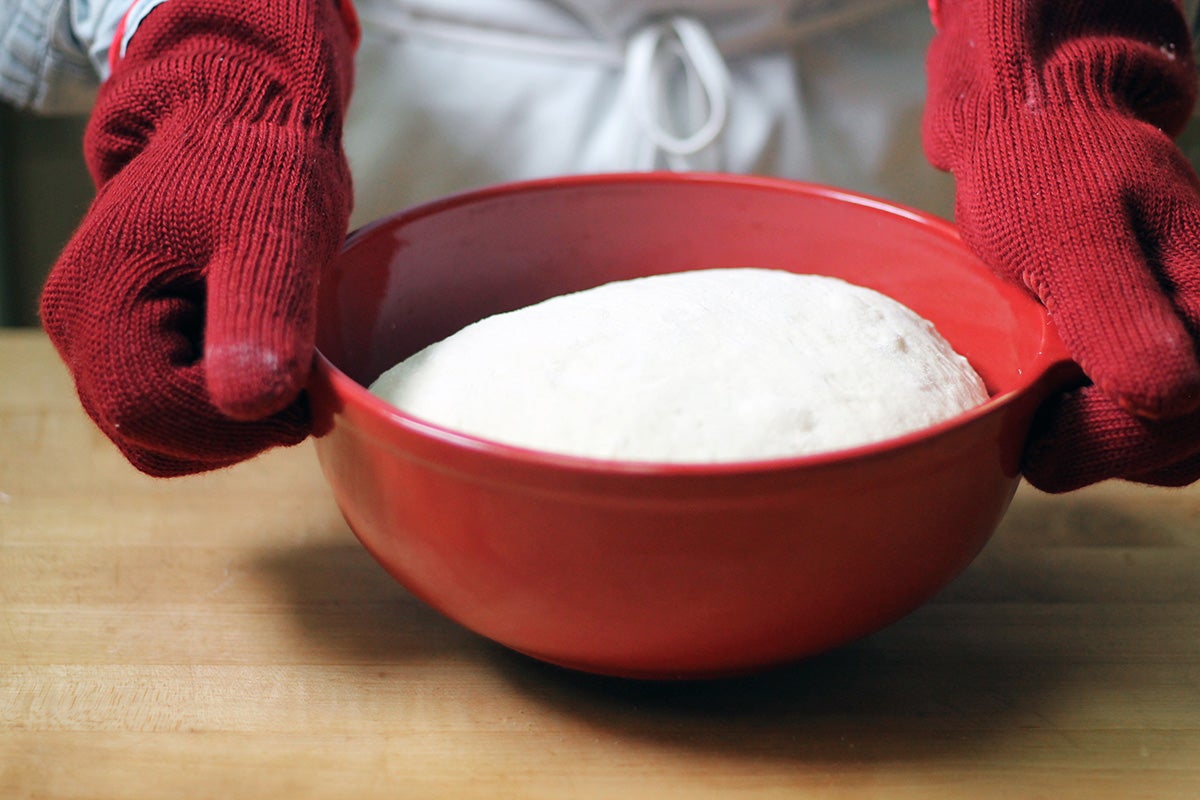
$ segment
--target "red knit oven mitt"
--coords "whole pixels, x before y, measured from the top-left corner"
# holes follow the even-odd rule
[[[333,0],[168,0],[146,16],[100,91],[84,139],[85,158],[99,192],[50,275],[41,300],[44,325],[74,377],[82,406],[136,467],[150,475],[171,476],[226,466],[273,446],[299,443],[308,433],[309,419],[302,395],[313,351],[315,290],[320,269],[338,250],[348,223],[352,186],[339,139],[352,79],[353,18]]]
[[[1196,344],[1200,326],[1200,181],[1171,139],[1187,121],[1196,96],[1196,74],[1187,27],[1177,3],[1166,0],[947,0],[932,4],[937,32],[928,54],[929,91],[924,123],[925,148],[933,164],[954,174],[957,188],[956,218],[965,241],[991,268],[1027,286],[1046,306],[1072,355],[1092,382],[1048,406],[1028,450],[1025,473],[1031,482],[1047,491],[1065,491],[1113,476],[1168,486],[1189,483],[1200,476],[1200,372]]]

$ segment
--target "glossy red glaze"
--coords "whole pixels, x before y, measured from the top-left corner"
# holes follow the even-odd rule
[[[872,633],[915,609],[966,567],[994,531],[1018,484],[1018,459],[1035,410],[1048,395],[1078,378],[1040,306],[1024,292],[996,278],[963,247],[952,225],[910,210],[828,188],[767,179],[705,175],[641,174],[574,177],[496,187],[446,199],[380,221],[354,234],[322,286],[317,363],[311,384],[319,458],[346,520],[370,552],[412,593],[478,634],[546,661],[593,672],[636,677],[699,677],[747,672],[799,659]],[[404,415],[363,388],[399,359],[481,317],[612,280],[677,270],[743,265],[834,275],[885,292],[930,319],[983,376],[995,396],[983,406],[928,431],[835,454],[732,465],[661,465],[606,462],[532,452],[457,434]]]

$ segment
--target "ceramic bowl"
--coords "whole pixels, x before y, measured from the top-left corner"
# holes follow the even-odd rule
[[[652,174],[582,176],[498,186],[459,195],[384,218],[354,233],[321,285],[317,358],[310,386],[319,460],[346,521],[372,555],[411,593],[470,630],[525,654],[569,668],[625,677],[690,678],[746,673],[797,660],[871,634],[916,609],[969,565],[994,531],[1019,484],[1019,458],[1037,407],[1078,377],[1041,306],[1023,291],[997,278],[964,247],[952,225],[910,209],[827,187],[743,176]],[[757,266],[836,276],[886,293],[928,318],[984,378],[992,398],[980,407],[924,431],[835,453],[734,464],[674,465],[602,461],[525,450],[446,430],[398,411],[364,388],[394,363],[482,317],[622,278],[718,266]]]

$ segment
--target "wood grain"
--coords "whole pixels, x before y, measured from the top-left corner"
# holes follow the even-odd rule
[[[7,798],[689,798],[1200,798],[1200,489],[1160,490],[1114,483],[1055,498],[1022,488],[999,533],[972,567],[930,604],[874,637],[793,667],[738,680],[674,684],[620,681],[566,672],[509,653],[442,619],[385,576],[354,540],[329,497],[310,445],[274,452],[226,471],[169,482],[134,472],[82,414],[62,366],[40,332],[0,332],[0,797]]]

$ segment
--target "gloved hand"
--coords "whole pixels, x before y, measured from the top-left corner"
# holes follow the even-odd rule
[[[1164,486],[1189,483],[1200,477],[1200,370],[1196,344],[1200,329],[1200,181],[1172,140],[1187,121],[1196,96],[1196,74],[1187,27],[1177,3],[1167,0],[1064,2],[1060,0],[945,0],[931,3],[937,32],[927,58],[929,90],[924,122],[924,146],[933,165],[952,172],[956,180],[956,221],[967,244],[996,271],[1027,286],[1046,306],[1066,346],[1092,383],[1055,401],[1041,416],[1026,456],[1025,477],[1045,491],[1066,491],[1114,476]]]
[[[313,357],[315,292],[320,269],[335,255],[346,233],[351,199],[350,177],[341,145],[342,122],[351,86],[356,23],[346,1],[340,9],[337,0],[167,0],[144,19],[100,91],[84,137],[85,158],[98,190],[94,202],[51,272],[41,299],[43,324],[73,375],[83,408],[138,469],[156,476],[180,475],[233,464],[271,446],[299,443],[309,431],[309,415],[301,393]]]

